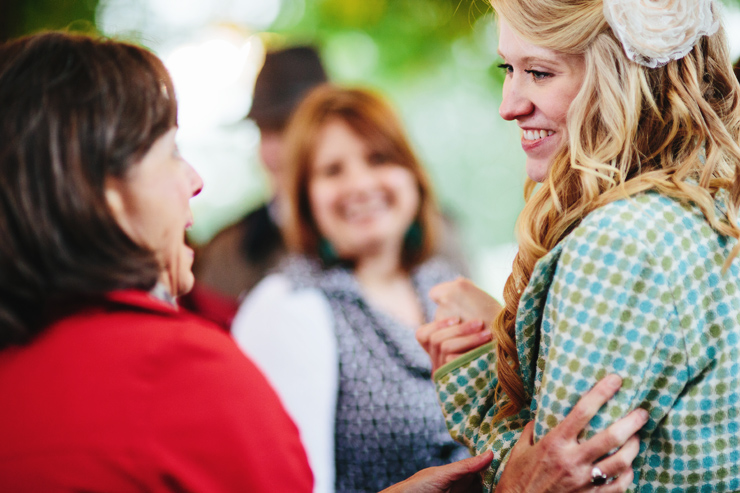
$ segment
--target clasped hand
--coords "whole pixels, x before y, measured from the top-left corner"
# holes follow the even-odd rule
[[[420,327],[416,333],[417,340],[429,355],[431,359],[433,372],[446,363],[492,340],[491,324],[503,307],[496,300],[467,279],[461,277],[456,280],[439,284],[430,290],[429,296],[437,305],[435,320]]]

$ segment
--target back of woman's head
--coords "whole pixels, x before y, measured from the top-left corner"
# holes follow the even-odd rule
[[[140,160],[156,139],[176,124],[176,104],[172,83],[162,63],[152,54],[138,47],[118,42],[62,33],[45,33],[16,40],[0,45],[0,229],[0,346],[28,341],[42,327],[45,309],[51,304],[123,288],[151,289],[156,282],[160,268],[151,252],[133,243],[117,224],[106,203],[105,184],[107,178],[125,176],[130,167]]]
[[[313,217],[308,192],[313,163],[321,132],[329,122],[340,120],[365,142],[369,152],[381,156],[384,161],[402,166],[410,170],[416,179],[420,197],[420,205],[416,220],[421,231],[421,236],[405,242],[402,254],[402,266],[409,269],[431,256],[434,247],[435,225],[438,219],[435,203],[428,177],[412,150],[401,124],[394,111],[382,98],[367,90],[346,88],[325,84],[313,90],[298,106],[287,127],[285,157],[288,216],[283,232],[288,245],[292,250],[314,256],[319,255],[319,246],[322,236]]]
[[[519,252],[505,290],[506,308],[493,326],[499,345],[500,368],[501,386],[512,402],[504,414],[512,415],[527,401],[516,372],[518,361],[513,337],[517,304],[537,260],[555,246],[592,211],[608,203],[650,189],[699,206],[711,226],[724,235],[740,238],[740,231],[734,222],[723,221],[715,213],[715,199],[720,188],[729,192],[728,215],[736,218],[740,201],[740,99],[723,29],[719,23],[717,5],[709,0],[680,0],[658,4],[654,2],[605,0],[491,0],[497,15],[520,37],[533,44],[556,51],[585,57],[585,74],[581,89],[570,106],[567,117],[568,141],[552,161],[547,178],[538,190],[531,181],[526,188],[528,199],[518,223]],[[659,9],[673,9],[671,22],[649,26],[651,15],[667,14]],[[672,31],[661,32],[660,27],[671,23]],[[610,15],[619,8],[618,16]]]

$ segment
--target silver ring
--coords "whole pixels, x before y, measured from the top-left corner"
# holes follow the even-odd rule
[[[603,485],[607,483],[608,477],[598,466],[594,465],[591,472],[591,484],[595,486],[599,486]]]

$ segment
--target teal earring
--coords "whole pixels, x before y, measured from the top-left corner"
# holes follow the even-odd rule
[[[408,251],[414,252],[418,252],[422,248],[423,238],[423,229],[418,219],[410,225],[406,232],[404,236],[404,245]]]
[[[318,255],[321,260],[325,266],[333,265],[339,261],[339,257],[335,249],[331,243],[327,239],[322,237],[318,243]]]

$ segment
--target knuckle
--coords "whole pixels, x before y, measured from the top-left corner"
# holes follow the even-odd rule
[[[629,461],[627,457],[620,455],[614,457],[615,465],[616,469],[621,470],[628,468],[631,464],[632,461],[630,459]]]
[[[604,432],[605,441],[607,445],[613,448],[622,444],[624,440],[622,440],[618,432],[612,427],[605,429]]]
[[[461,327],[460,332],[464,334],[468,334],[477,332],[478,331],[480,326],[480,322],[476,320],[470,320],[465,323],[464,326]]]
[[[429,291],[429,297],[436,301],[444,298],[446,294],[449,290],[451,282],[442,282],[432,287]]]
[[[572,408],[571,412],[569,413],[569,417],[574,420],[579,421],[585,420],[591,417],[591,413],[589,411],[581,401],[576,406]]]
[[[555,457],[556,459],[555,464],[560,465],[560,460],[555,453],[559,447],[556,442],[556,440],[553,440],[551,437],[547,436],[539,442],[542,451],[544,455]]]
[[[440,351],[443,353],[448,353],[452,351],[453,347],[452,341],[450,340],[445,340],[447,341],[443,341],[440,345]]]
[[[458,277],[458,278],[452,281],[450,281],[450,287],[454,290],[464,290],[466,287],[466,279],[462,277]]]
[[[632,484],[634,477],[634,471],[630,468],[625,470],[620,473],[618,479],[611,485],[614,487],[613,491],[617,491],[622,492]]]

